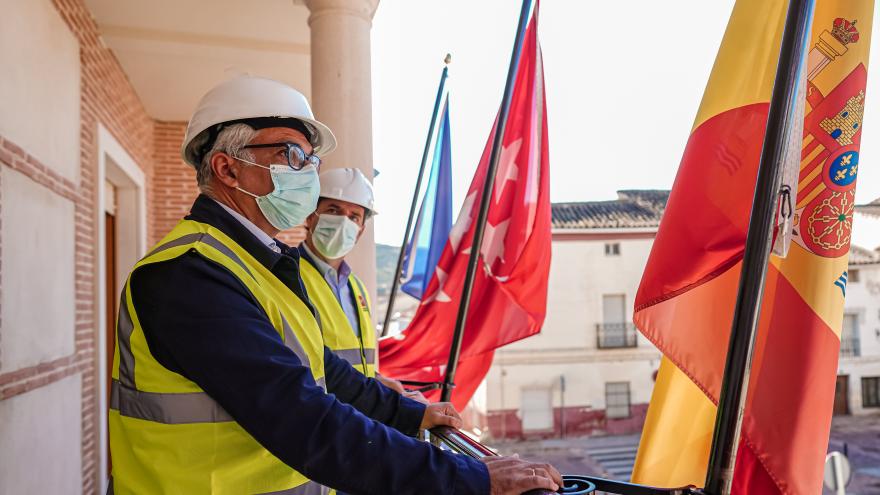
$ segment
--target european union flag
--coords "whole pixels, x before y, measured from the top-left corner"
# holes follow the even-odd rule
[[[435,144],[431,171],[427,187],[420,206],[410,241],[406,248],[401,290],[417,299],[421,299],[446,244],[452,224],[451,155],[451,148],[449,114],[449,101],[447,96],[444,106]]]

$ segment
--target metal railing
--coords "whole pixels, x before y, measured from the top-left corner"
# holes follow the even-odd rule
[[[840,350],[840,357],[856,357],[860,356],[860,343],[858,338],[848,338],[844,337],[841,341]]]
[[[571,495],[584,495],[593,494],[599,491],[610,494],[627,495],[704,495],[703,491],[693,486],[674,488],[660,488],[589,476],[575,475],[563,475],[564,487],[558,492],[551,492],[544,490],[533,490],[524,495],[553,495],[557,493],[563,493]],[[494,451],[456,429],[448,427],[437,427],[430,430],[429,436],[430,442],[441,448],[477,459],[497,455]]]
[[[631,323],[601,323],[596,325],[597,337],[597,348],[602,349],[627,348],[633,348],[638,346],[636,327]]]

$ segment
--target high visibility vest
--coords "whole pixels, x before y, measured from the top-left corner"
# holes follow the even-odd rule
[[[117,327],[117,342],[113,364],[109,421],[112,468],[112,494],[249,494],[278,493],[304,495],[329,493],[327,489],[311,481],[285,464],[264,448],[195,383],[161,365],[151,354],[132,299],[129,274],[123,293]],[[132,274],[145,265],[173,259],[191,251],[225,268],[243,284],[263,309],[284,342],[311,371],[317,383],[324,387],[323,343],[317,322],[308,307],[274,275],[244,249],[216,228],[199,222],[184,220],[150,253],[135,265]]]
[[[338,356],[346,360],[359,371],[369,377],[374,377],[376,373],[376,339],[371,316],[370,302],[366,291],[361,281],[355,275],[349,275],[348,284],[355,301],[355,305],[357,309],[360,329],[360,337],[354,333],[349,320],[325,278],[308,259],[300,264],[301,275],[309,295],[310,300],[317,310],[320,318],[325,345]]]

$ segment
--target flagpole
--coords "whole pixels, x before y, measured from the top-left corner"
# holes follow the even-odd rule
[[[804,94],[798,94],[799,80],[805,60],[804,54],[807,47],[815,0],[790,0],[780,50],[778,66],[772,94],[747,235],[737,296],[710,454],[705,490],[707,495],[728,495],[731,490],[748,390],[753,354],[772,243],[778,202],[780,197],[781,171],[794,120],[797,116],[797,98],[804,98]]]
[[[392,278],[392,284],[385,315],[381,336],[387,335],[393,313],[393,310],[405,258],[405,252],[418,203],[420,190],[426,166],[440,108],[446,80],[448,76],[448,66],[451,61],[451,55],[447,54],[443,61],[445,65],[442,72],[427,136],[413,196],[395,271]]]
[[[502,101],[495,130],[485,182],[483,187],[479,213],[476,222],[470,255],[459,307],[442,389],[441,400],[446,402],[450,400],[460,353],[464,330],[476,271],[480,254],[484,231],[502,145],[516,75],[528,20],[533,0],[523,0],[514,46],[512,52]]]

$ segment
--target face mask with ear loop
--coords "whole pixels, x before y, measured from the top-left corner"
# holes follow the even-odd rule
[[[321,214],[312,233],[312,241],[317,251],[327,259],[336,259],[344,257],[352,250],[356,243],[361,227],[349,218],[344,216],[327,214]]]
[[[270,170],[270,174],[274,185],[274,190],[268,194],[259,196],[236,186],[239,191],[255,198],[257,204],[266,219],[276,228],[283,231],[303,223],[309,215],[313,213],[317,207],[320,191],[320,184],[317,170],[314,165],[308,165],[299,170],[294,170],[286,164],[273,164],[266,166],[240,158],[235,158],[247,164]]]

